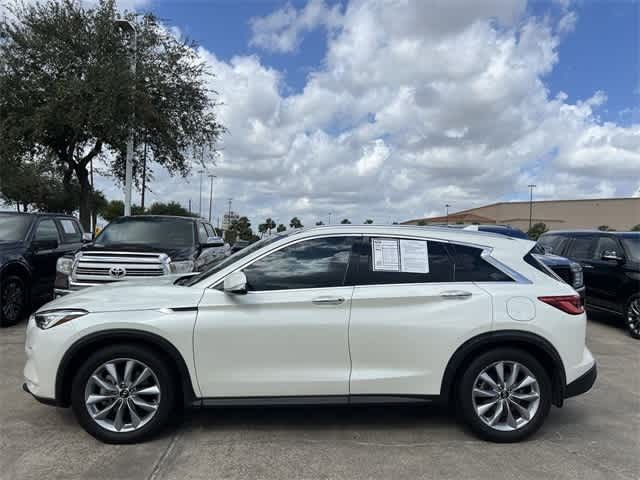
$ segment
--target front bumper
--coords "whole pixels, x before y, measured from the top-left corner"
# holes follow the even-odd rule
[[[586,372],[582,375],[567,385],[565,391],[565,398],[573,397],[584,393],[591,389],[594,384],[597,377],[597,365],[594,363],[592,367]]]

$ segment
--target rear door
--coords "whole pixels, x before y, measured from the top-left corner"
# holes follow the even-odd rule
[[[59,257],[66,254],[74,253],[82,247],[82,236],[83,232],[79,223],[75,218],[57,218],[61,240],[57,253]]]
[[[447,243],[408,237],[365,237],[359,248],[359,259],[352,304],[349,337],[352,368],[350,383],[350,395],[439,395],[443,372],[452,354],[468,335],[490,330],[492,323],[492,298],[471,280],[465,281],[464,274],[455,282],[455,267]],[[391,241],[381,244],[391,249],[396,241],[401,265],[394,272],[393,253],[390,249],[387,255],[388,263],[379,268],[380,240]],[[402,267],[402,244],[407,241],[414,241],[410,268]],[[424,254],[425,246],[429,272],[421,271],[417,259]]]
[[[58,251],[59,245],[61,241],[60,235],[54,217],[48,218],[39,218],[32,241],[32,255],[34,267],[33,282],[32,286],[34,295],[39,301],[46,300],[53,294],[53,288],[56,271],[56,263],[59,256]],[[54,248],[46,248],[36,247],[34,242],[39,241],[54,241],[58,242],[58,247]]]

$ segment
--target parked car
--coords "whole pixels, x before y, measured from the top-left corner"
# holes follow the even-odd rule
[[[59,214],[0,212],[0,326],[10,326],[25,318],[33,308],[52,299],[56,265],[58,258],[81,247],[83,239],[83,230],[75,217]]]
[[[546,250],[565,256],[580,263],[583,269],[586,288],[586,306],[590,309],[611,313],[624,319],[629,332],[632,337],[640,339],[640,232],[608,232],[596,231],[551,231],[541,236],[539,242]]]
[[[573,286],[584,302],[585,298],[585,287],[582,267],[579,263],[557,255],[548,252],[541,248],[533,254],[539,260],[567,283]],[[479,231],[495,233],[522,239],[528,239],[527,234],[521,230],[508,225],[469,225],[463,228],[465,230]]]
[[[586,319],[580,299],[570,286],[553,276],[530,254],[535,243],[492,234],[448,229],[401,226],[344,225],[299,229],[265,238],[226,258],[212,268],[194,276],[175,275],[129,283],[118,282],[55,299],[30,318],[26,339],[25,390],[45,403],[72,407],[82,427],[101,441],[117,443],[137,442],[166,426],[173,408],[182,405],[199,407],[254,404],[305,404],[438,401],[457,406],[470,427],[483,438],[499,442],[519,441],[540,428],[552,405],[561,406],[566,398],[588,391],[596,378],[596,363],[585,345]]]
[[[191,217],[161,216],[141,216],[116,218],[102,230],[93,243],[87,245],[74,254],[65,256],[58,261],[55,285],[56,296],[65,295],[73,291],[110,282],[161,276],[173,273],[185,273],[205,270],[218,261],[229,254],[229,248],[220,237],[215,236],[214,229],[208,222]]]

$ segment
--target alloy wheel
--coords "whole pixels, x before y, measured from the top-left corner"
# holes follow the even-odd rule
[[[540,387],[538,381],[529,369],[520,363],[513,361],[499,361],[488,366],[480,372],[473,384],[472,401],[476,413],[483,423],[496,430],[503,431],[512,431],[520,429],[529,423],[537,413],[540,403]]]
[[[2,294],[2,313],[7,322],[12,323],[18,321],[23,309],[24,292],[22,286],[16,281],[9,281],[4,287]]]
[[[627,312],[627,319],[628,327],[632,335],[640,338],[640,298],[636,298],[630,302]]]
[[[106,429],[113,432],[130,432],[140,429],[154,417],[159,407],[161,399],[160,385],[155,373],[145,364],[137,360],[129,358],[118,358],[107,362],[98,367],[88,379],[85,387],[84,400],[86,408],[94,422]]]

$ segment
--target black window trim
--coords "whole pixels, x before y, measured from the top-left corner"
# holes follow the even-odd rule
[[[364,234],[354,233],[344,233],[326,234],[327,233],[301,238],[296,238],[291,241],[278,246],[260,255],[249,260],[236,268],[227,272],[206,288],[211,289],[215,289],[219,287],[224,283],[224,279],[229,275],[237,271],[242,270],[259,260],[286,247],[305,241],[324,238],[347,237],[353,237],[361,240]],[[344,278],[344,284],[340,286],[300,288],[294,289],[263,290],[257,291],[248,291],[247,294],[260,294],[280,292],[291,292],[328,289],[343,288],[354,288],[347,280],[351,277],[349,270],[352,264],[353,253],[352,251],[347,266],[347,271]]]
[[[51,216],[44,216],[39,218],[35,223],[33,233],[32,241],[37,240],[37,235],[38,229],[41,223],[45,221],[52,221],[54,225],[55,229],[57,233],[57,240],[59,245],[63,244],[62,235],[60,231],[60,227],[55,217]]]

